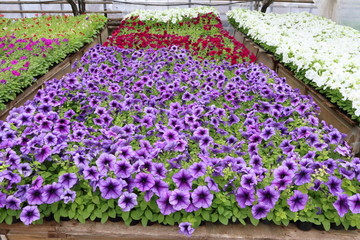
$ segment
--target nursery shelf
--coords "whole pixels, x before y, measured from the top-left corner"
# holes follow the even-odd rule
[[[23,105],[27,101],[34,98],[38,90],[44,87],[46,81],[50,80],[54,78],[58,79],[62,78],[65,74],[73,72],[76,68],[72,67],[74,62],[78,60],[82,57],[84,53],[97,44],[101,44],[107,40],[108,34],[108,28],[106,25],[101,32],[97,34],[92,43],[87,44],[81,48],[78,52],[72,54],[66,58],[60,63],[52,67],[46,74],[39,78],[37,80],[35,83],[27,88],[13,100],[9,102],[4,110],[0,111],[0,120],[5,120],[9,113],[12,109]]]
[[[94,239],[103,240],[107,239],[136,240],[158,240],[171,239],[178,240],[182,239],[205,240],[216,240],[220,239],[227,240],[236,240],[240,239],[245,240],[249,239],[256,240],[264,239],[273,240],[315,240],[319,239],[344,240],[354,240],[359,239],[360,230],[354,230],[350,231],[342,230],[338,230],[322,231],[314,229],[305,232],[300,230],[293,224],[286,226],[278,226],[274,224],[267,224],[259,223],[258,227],[250,224],[245,226],[241,224],[233,224],[225,225],[208,223],[196,229],[191,238],[177,233],[178,226],[165,226],[157,224],[145,227],[140,224],[133,226],[127,226],[122,222],[109,222],[102,224],[99,222],[87,222],[83,224],[73,221],[59,222],[61,223],[51,222],[46,222],[40,225],[34,225],[26,226],[22,223],[18,223],[10,225],[0,224],[0,235],[5,236],[7,240],[30,240],[40,239],[44,240],[65,239]]]
[[[316,90],[312,87],[307,85],[300,80],[296,78],[294,73],[288,69],[275,58],[274,56],[263,49],[257,44],[255,43],[244,34],[236,30],[234,36],[237,40],[245,45],[257,58],[257,63],[262,63],[271,69],[277,72],[279,76],[286,78],[288,84],[294,88],[298,88],[302,94],[312,96],[315,102],[319,105],[320,109],[320,113],[319,118],[326,121],[327,123],[332,125],[340,131],[348,135],[347,140],[349,144],[353,146],[353,151],[356,155],[360,153],[360,130],[359,123],[353,120],[336,106],[332,103]]]

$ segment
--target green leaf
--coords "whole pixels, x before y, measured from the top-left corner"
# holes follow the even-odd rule
[[[159,214],[157,220],[160,224],[161,223],[164,221],[165,217],[163,214]]]
[[[95,205],[93,204],[91,204],[87,206],[86,211],[87,213],[91,214],[93,211],[95,207]]]
[[[142,225],[145,227],[146,227],[148,223],[148,219],[143,217],[141,220]]]
[[[115,201],[113,200],[115,199],[109,199],[107,202],[109,208],[114,208]]]
[[[55,212],[53,216],[54,216],[54,220],[59,223],[60,221],[60,211],[56,211],[58,212]]]
[[[109,217],[114,218],[116,217],[116,213],[115,209],[112,209],[109,211],[108,212]]]
[[[283,225],[288,226],[289,223],[289,219],[283,219],[282,222]]]
[[[130,215],[132,219],[136,220],[140,220],[142,215],[143,215],[141,209],[137,209],[137,210],[132,211]]]
[[[6,211],[0,211],[1,212],[0,215],[0,223],[2,223],[5,219],[7,216],[7,215]]]
[[[102,205],[101,210],[101,212],[105,212],[108,208],[108,206],[109,205],[106,204]]]
[[[70,219],[74,219],[76,212],[72,210],[69,210],[68,216]]]
[[[101,223],[103,223],[103,224],[107,222],[108,218],[108,213],[103,213],[103,215],[101,219]]]
[[[103,210],[102,212],[100,208],[99,208],[95,210],[94,213],[97,218],[101,218],[103,214]]]
[[[53,213],[57,212],[58,208],[58,202],[54,203],[51,205],[51,212]]]
[[[223,214],[225,209],[223,209],[225,208],[221,206],[218,208],[218,212],[221,216]]]
[[[204,219],[204,220],[209,221],[210,219],[210,215],[208,211],[203,210],[202,209],[201,214]]]
[[[167,215],[165,218],[165,222],[170,225],[174,225],[174,221],[171,215]]]
[[[81,215],[79,215],[77,219],[80,223],[85,224],[86,220],[85,222],[85,218]]]
[[[224,216],[220,215],[219,218],[219,220],[222,224],[227,225],[228,225],[228,218],[227,218]]]
[[[145,215],[147,219],[151,220],[152,218],[152,213],[148,208],[145,212]]]
[[[83,201],[82,197],[77,197],[75,201],[77,203],[80,205],[84,202]]]
[[[255,226],[257,226],[259,222],[259,220],[252,217],[250,217],[250,222]]]
[[[130,212],[123,212],[121,216],[124,221],[128,220],[130,215]]]
[[[94,196],[92,199],[92,202],[98,205],[100,204],[100,198],[98,196]]]
[[[246,221],[245,223],[244,219],[239,218],[240,223],[244,225],[246,225]]]
[[[145,201],[141,201],[140,206],[141,210],[145,210],[147,208],[148,204],[149,203]]]
[[[331,226],[330,221],[326,219],[322,222],[322,224],[323,226],[326,231],[329,231]]]
[[[214,222],[218,221],[219,215],[217,213],[213,213],[212,215],[211,213],[211,221]]]
[[[6,219],[5,217],[5,221],[9,226],[11,224],[13,220],[13,216],[7,215]]]
[[[124,222],[126,226],[130,226],[130,225],[132,221],[132,219],[130,218],[126,219],[128,220],[124,220]]]
[[[60,216],[63,217],[68,217],[69,213],[68,209],[67,209],[63,207],[60,209]]]

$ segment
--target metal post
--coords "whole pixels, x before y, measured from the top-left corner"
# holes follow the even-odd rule
[[[104,2],[103,6],[104,11],[107,11],[107,6]],[[107,13],[104,13],[104,16],[107,17],[108,17]],[[107,0],[102,0],[105,2]]]

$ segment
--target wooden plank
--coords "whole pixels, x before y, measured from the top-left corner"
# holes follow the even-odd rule
[[[249,39],[245,39],[244,44],[245,47],[252,53],[256,56],[258,55],[259,48],[257,48],[255,44],[250,40]]]
[[[295,89],[299,89],[302,95],[303,94],[307,94],[307,86],[302,82],[297,79],[291,71],[287,69],[284,65],[280,64],[278,64],[276,71],[277,72],[279,77],[284,77],[289,85],[293,88]]]
[[[241,43],[244,43],[245,39],[245,35],[242,33],[238,31],[234,31],[234,38]]]
[[[26,226],[21,223],[11,224],[13,225],[0,224],[0,231],[4,230],[8,231],[6,235],[9,240],[38,239],[90,239],[104,240],[107,239],[157,240],[175,240],[190,239],[186,236],[179,234],[177,226],[166,226],[158,224],[154,224],[150,226],[144,227],[140,224],[133,226],[127,226],[122,222],[108,222],[104,224],[88,221],[84,224],[72,220],[58,223],[52,222],[46,222],[41,225],[34,225]],[[266,239],[279,240],[316,240],[320,239],[343,240],[354,240],[359,239],[360,230],[347,231],[343,230],[339,230],[321,231],[313,229],[306,232],[299,230],[293,223],[286,226],[278,226],[274,224],[265,224],[260,222],[258,226],[254,226],[249,224],[245,226],[241,224],[231,223],[227,225],[207,223],[197,228],[191,238],[197,240],[217,240],[221,239],[226,240],[262,240]]]
[[[272,55],[267,53],[267,52],[263,50],[259,50],[257,55],[256,56],[257,58],[256,63],[262,63],[269,68],[273,70],[276,70],[278,62],[277,61]]]

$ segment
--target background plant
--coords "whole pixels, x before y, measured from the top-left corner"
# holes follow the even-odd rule
[[[133,48],[138,49],[151,47],[156,49],[173,45],[177,45],[184,48],[191,50],[194,57],[197,57],[202,60],[206,59],[211,60],[217,59],[218,61],[227,60],[233,64],[245,61],[255,62],[256,57],[247,50],[245,46],[237,41],[224,30],[216,10],[212,8],[196,8],[194,9],[188,9],[185,11],[181,9],[174,9],[167,11],[136,11],[125,18],[121,23],[118,30],[116,30],[105,44],[107,46],[112,45],[124,48]]]
[[[359,89],[360,64],[359,59],[359,47],[357,39],[360,39],[360,33],[354,29],[336,24],[329,20],[306,13],[292,14],[265,14],[239,9],[228,12],[229,22],[237,29],[246,34],[265,49],[272,53],[294,72],[297,78],[312,86],[347,113],[355,120],[360,121],[360,99],[358,95]],[[306,35],[306,40],[302,39]]]
[[[15,99],[16,95],[32,84],[38,77],[46,73],[50,67],[58,63],[68,55],[80,49],[84,44],[92,42],[94,37],[104,26],[106,22],[106,18],[100,15],[91,15],[87,16],[83,15],[78,17],[60,16],[43,16],[34,18],[14,19],[8,19],[2,18],[0,22],[0,35],[2,36],[0,44],[0,55],[2,59],[0,63],[0,109],[4,109],[7,102]]]

